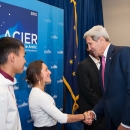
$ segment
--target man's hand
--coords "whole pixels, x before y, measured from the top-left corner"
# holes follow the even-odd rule
[[[124,127],[120,124],[118,128],[118,130],[130,130],[130,128],[126,128]]]
[[[88,111],[84,113],[86,117],[86,118],[83,122],[87,124],[87,125],[91,125],[93,120],[94,120],[95,115],[94,114],[92,111]]]

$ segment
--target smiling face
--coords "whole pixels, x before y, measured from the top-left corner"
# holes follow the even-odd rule
[[[92,40],[92,38],[88,36],[86,39],[86,44],[88,44],[88,49],[86,50],[91,51],[92,51],[93,54],[97,57],[102,55],[104,51],[103,52],[103,48],[102,39],[100,38],[96,41]]]
[[[51,73],[48,69],[48,68],[43,62],[42,65],[41,75],[43,79],[43,83],[50,83],[51,81],[50,75]]]

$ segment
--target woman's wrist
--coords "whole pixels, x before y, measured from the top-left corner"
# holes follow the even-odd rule
[[[83,113],[84,118],[83,121],[86,120],[86,115]]]

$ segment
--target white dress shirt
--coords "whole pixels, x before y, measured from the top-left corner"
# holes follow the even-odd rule
[[[89,54],[89,55],[96,65],[99,71],[100,65],[100,58],[98,61],[96,58]]]
[[[104,58],[105,56],[105,60],[106,62],[107,54],[108,50],[110,46],[110,43],[105,50],[103,54]]]

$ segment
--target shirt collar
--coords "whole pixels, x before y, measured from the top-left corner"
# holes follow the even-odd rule
[[[95,64],[100,63],[100,58],[98,61],[96,58],[89,54],[89,55],[94,62]]]
[[[110,45],[109,43],[103,54],[104,57],[107,58],[107,53]]]
[[[8,79],[13,82],[14,82],[14,78],[13,78],[8,74],[2,70],[0,68],[0,73],[7,79]]]

